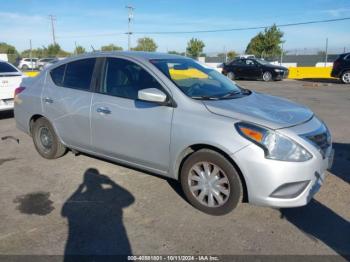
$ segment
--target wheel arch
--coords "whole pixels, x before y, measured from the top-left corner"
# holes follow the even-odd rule
[[[183,150],[178,158],[177,162],[176,171],[177,178],[179,181],[180,177],[180,173],[183,165],[186,159],[193,153],[199,150],[204,149],[208,149],[216,152],[220,154],[224,157],[233,165],[237,172],[240,178],[242,185],[243,193],[243,197],[242,202],[248,202],[248,191],[245,179],[243,174],[239,167],[231,157],[224,150],[212,145],[206,144],[194,144],[187,147],[187,148]]]

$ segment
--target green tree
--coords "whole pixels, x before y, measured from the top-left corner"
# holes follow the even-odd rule
[[[47,57],[47,48],[45,47],[41,48],[38,48],[30,50],[31,49],[27,49],[21,52],[21,57],[30,57],[40,58]]]
[[[101,51],[122,51],[123,49],[122,47],[112,44],[108,44],[110,45],[106,45],[101,47]]]
[[[19,55],[15,47],[4,42],[0,42],[0,53],[7,54],[9,62],[14,64]]]
[[[186,47],[187,55],[188,55],[193,58],[198,58],[201,53],[202,55],[203,50],[205,46],[204,42],[198,39],[194,38],[192,38],[187,44],[187,49]]]
[[[143,51],[152,52],[156,51],[158,47],[154,40],[153,39],[148,37],[143,37],[145,38],[139,38],[137,41],[137,45],[134,49],[133,47],[132,50],[137,51]]]
[[[262,32],[258,33],[255,37],[252,38],[246,49],[246,53],[248,54],[252,54],[259,57],[266,57],[271,58],[280,56],[280,55],[282,51],[280,44],[283,43],[282,38],[284,34],[275,24],[269,28],[267,28]]]
[[[232,50],[230,51],[228,51],[227,54],[227,60],[230,61],[234,59],[234,58],[238,56],[238,53]]]
[[[77,46],[76,47],[74,51],[74,54],[82,54],[86,52],[85,48],[79,45]]]
[[[60,45],[56,43],[57,44],[50,44],[47,48],[47,55],[51,57],[54,57],[58,55],[61,50],[61,49]]]

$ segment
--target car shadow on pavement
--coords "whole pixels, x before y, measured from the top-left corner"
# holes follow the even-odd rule
[[[344,143],[333,143],[333,147],[335,151],[334,160],[333,165],[330,171],[331,173],[340,178],[346,182],[350,184],[350,144]]]
[[[308,205],[298,208],[280,209],[282,219],[286,219],[304,233],[316,242],[321,241],[347,260],[350,259],[350,222],[343,218],[323,204],[314,199],[313,198]]]
[[[13,110],[8,110],[10,111],[0,111],[0,120],[5,119],[12,118],[14,117],[14,113]]]
[[[105,261],[113,258],[114,255],[131,255],[132,251],[125,228],[123,224],[123,209],[133,203],[135,199],[132,194],[125,189],[119,186],[108,177],[99,173],[96,169],[90,168],[84,174],[84,179],[77,189],[64,204],[61,211],[61,215],[67,218],[69,227],[68,232],[68,237],[65,248],[65,256],[64,261]]]
[[[340,80],[339,79],[331,78],[304,78],[300,79],[295,79],[298,81],[305,82],[309,82],[319,84],[342,84]]]

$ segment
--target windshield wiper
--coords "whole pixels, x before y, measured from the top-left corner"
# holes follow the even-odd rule
[[[192,99],[203,100],[217,100],[220,98],[216,96],[208,96],[202,95],[204,96],[191,96]]]
[[[238,95],[243,93],[239,91],[233,91],[229,92],[219,98],[225,98],[237,96]]]

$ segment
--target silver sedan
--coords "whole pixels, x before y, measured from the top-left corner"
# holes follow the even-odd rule
[[[255,92],[242,88],[215,70],[188,58],[174,55],[140,52],[104,52],[83,55],[60,61],[45,69],[35,78],[25,79],[16,92],[15,103],[15,117],[18,128],[32,136],[36,148],[40,155],[48,159],[60,158],[68,151],[83,152],[178,180],[181,184],[185,195],[190,203],[201,211],[215,215],[226,214],[236,207],[239,202],[247,201],[253,204],[275,207],[293,207],[306,205],[323,184],[327,168],[331,167],[333,154],[331,136],[325,124],[306,107],[281,98]]]

